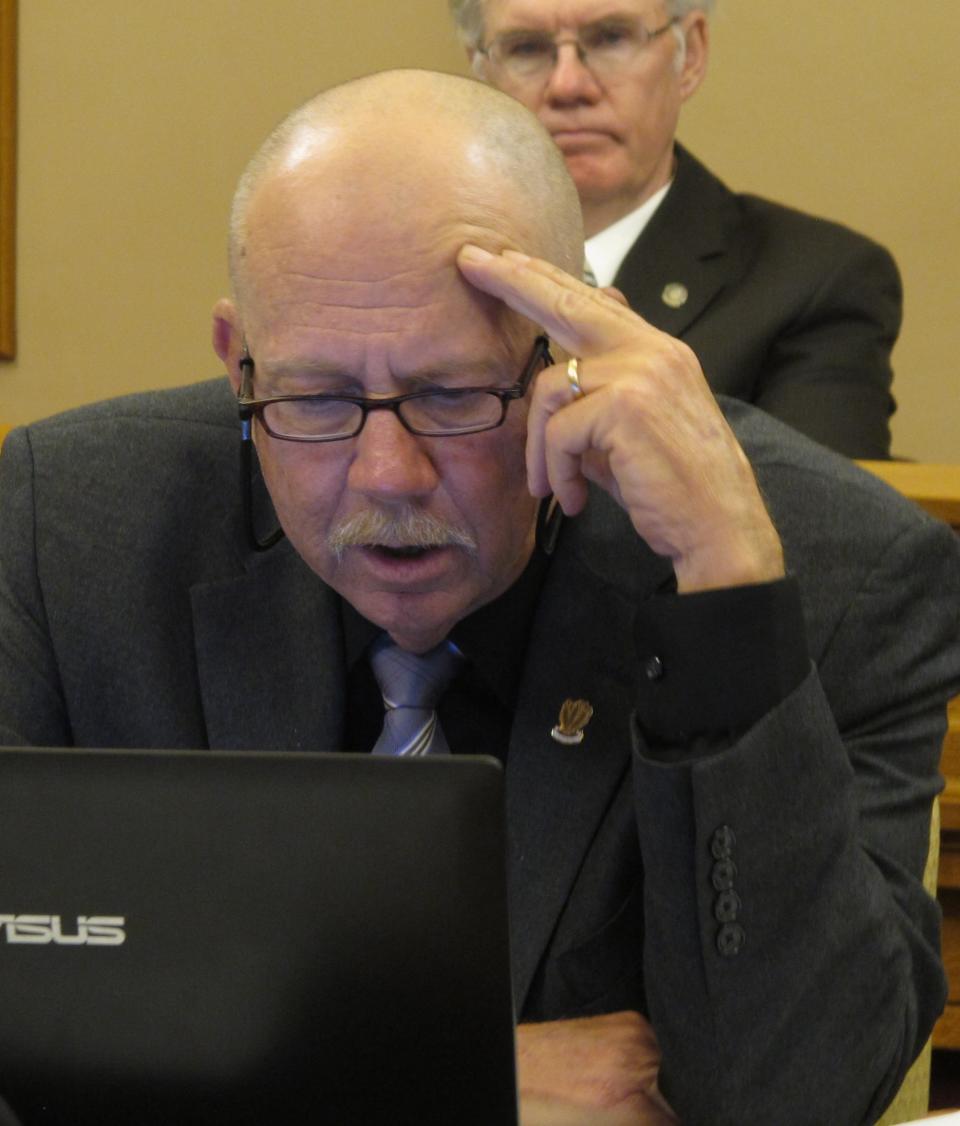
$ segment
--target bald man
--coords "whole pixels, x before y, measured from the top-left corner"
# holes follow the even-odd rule
[[[393,645],[410,661],[455,652],[458,668],[436,709],[447,753],[494,752],[506,768],[512,951],[521,1093],[544,1109],[624,1123],[873,1122],[896,1088],[945,1001],[936,907],[921,885],[947,696],[960,685],[960,565],[954,537],[863,473],[743,404],[717,403],[692,352],[605,292],[582,285],[580,206],[559,154],[534,117],[513,100],[472,81],[420,72],[387,72],[329,91],[291,115],[256,154],[238,187],[230,226],[234,296],[217,303],[212,338],[228,379],[100,404],[13,433],[0,459],[0,742],[45,745],[382,749],[383,706],[370,658]],[[235,497],[236,442],[260,465]],[[552,735],[562,706],[581,704],[566,742]]]
[[[886,250],[849,229],[754,196],[732,192],[675,139],[683,107],[699,91],[708,70],[712,0],[448,0],[475,74],[516,98],[537,114],[560,148],[580,194],[587,236],[587,260],[601,285],[615,284],[650,323],[684,340],[695,351],[713,390],[752,402],[811,437],[852,458],[882,458],[890,454],[891,354],[900,327],[902,298],[898,269]]]

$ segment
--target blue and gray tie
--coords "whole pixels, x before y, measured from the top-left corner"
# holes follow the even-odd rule
[[[463,657],[451,642],[446,641],[424,654],[413,654],[402,649],[384,635],[373,644],[370,655],[371,664],[386,706],[383,729],[373,749],[374,754],[417,755],[449,753],[449,749],[439,724],[435,708],[442,694],[454,676]]]

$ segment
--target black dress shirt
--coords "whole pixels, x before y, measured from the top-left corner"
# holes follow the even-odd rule
[[[637,720],[649,753],[672,760],[719,751],[783,700],[802,682],[810,669],[799,591],[795,580],[788,578],[775,582],[683,595],[660,593],[638,606],[634,627],[637,655]],[[539,544],[521,577],[504,594],[459,622],[450,635],[467,660],[437,706],[439,719],[452,753],[489,754],[505,763],[527,644],[541,587],[549,565],[549,555]],[[344,749],[369,752],[381,732],[384,707],[368,658],[369,645],[383,632],[345,602],[341,603],[348,679]]]
[[[504,594],[463,619],[449,636],[466,658],[461,670],[445,692],[436,710],[447,741],[452,753],[493,755],[505,763],[509,738],[525,656],[526,646],[541,585],[550,559],[538,546],[521,576]],[[341,603],[347,666],[346,750],[370,751],[382,729],[384,705],[368,659],[369,645],[383,632],[345,602]]]

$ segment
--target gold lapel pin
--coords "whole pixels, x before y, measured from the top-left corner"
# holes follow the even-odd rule
[[[661,298],[664,304],[671,308],[677,309],[683,306],[687,301],[690,293],[684,283],[674,282],[666,285],[662,291]]]
[[[551,736],[556,742],[566,745],[573,745],[581,743],[584,738],[584,730],[593,714],[593,707],[588,701],[567,699],[560,708],[559,722],[551,731]]]

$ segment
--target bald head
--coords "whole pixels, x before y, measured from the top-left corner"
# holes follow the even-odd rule
[[[366,231],[380,227],[383,240],[394,240],[408,227],[429,240],[431,226],[454,221],[476,233],[501,231],[500,246],[513,244],[578,274],[582,255],[582,233],[578,197],[557,148],[535,117],[514,100],[471,79],[423,71],[400,70],[357,79],[319,94],[289,115],[269,136],[244,171],[234,198],[230,232],[230,267],[237,299],[242,307],[251,285],[251,259],[260,222],[277,207],[308,209],[326,224],[332,242],[353,223],[362,222]]]
[[[236,393],[260,400],[252,429],[260,466],[279,523],[299,555],[331,588],[406,649],[422,653],[447,636],[454,623],[501,594],[519,577],[533,552],[538,502],[528,488],[525,451],[530,398],[524,393],[545,364],[539,323],[472,282],[457,263],[467,243],[490,251],[521,250],[577,272],[583,251],[579,201],[560,154],[534,117],[513,99],[470,79],[402,70],[347,83],[309,102],[279,126],[254,158],[240,183],[233,212],[231,255],[237,299],[216,303],[212,339]],[[281,434],[269,428],[263,399],[281,407]],[[363,401],[358,430],[344,433],[339,420],[356,414],[357,399]],[[315,435],[316,420],[333,418],[335,433]],[[399,404],[417,400],[412,420]]]

